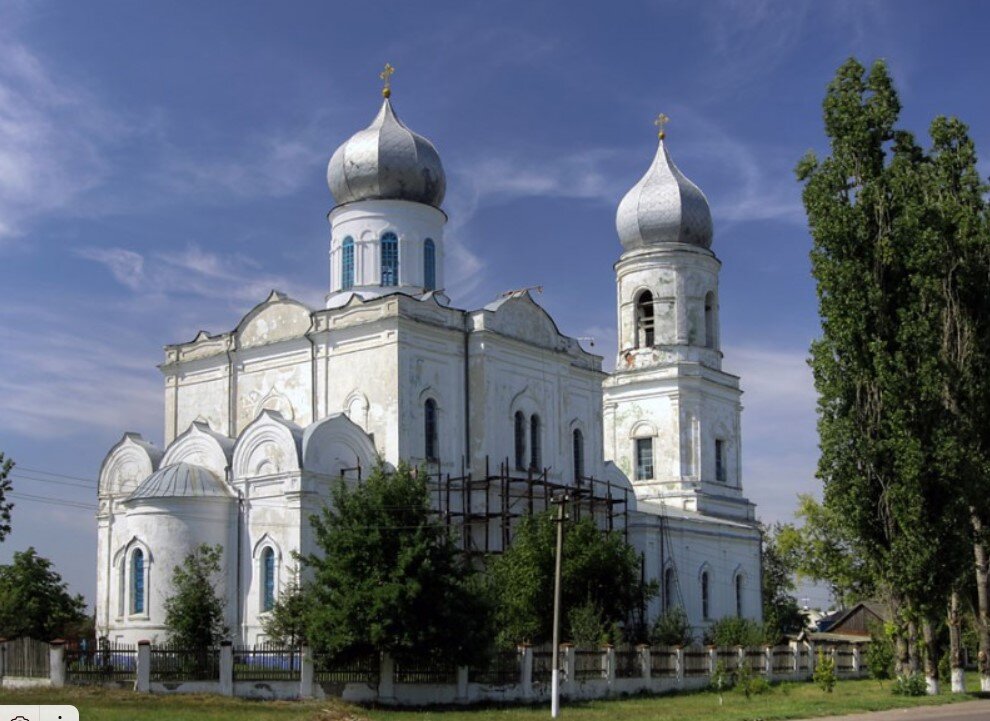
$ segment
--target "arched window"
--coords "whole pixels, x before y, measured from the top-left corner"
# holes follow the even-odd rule
[[[341,289],[346,290],[352,288],[354,284],[354,243],[352,238],[349,236],[344,239],[342,246],[341,271]]]
[[[653,295],[648,291],[643,290],[636,299],[636,320],[637,346],[643,348],[654,346],[655,333],[654,332],[654,316]]]
[[[710,617],[710,599],[709,576],[708,571],[703,571],[701,575],[702,618],[707,621]]]
[[[424,290],[435,290],[436,286],[436,253],[434,241],[428,237],[424,243],[423,264]]]
[[[517,469],[524,469],[526,465],[525,463],[526,453],[526,421],[525,416],[522,411],[516,411],[514,418],[514,447],[515,465]]]
[[[676,599],[676,571],[672,568],[667,568],[664,575],[664,610],[669,611],[675,607]]]
[[[536,414],[532,414],[530,421],[530,468],[537,471],[541,466],[542,461],[541,454],[541,422],[540,417]]]
[[[381,249],[381,286],[398,286],[399,260],[398,240],[396,235],[390,231],[382,235],[380,247]]]
[[[715,477],[717,482],[725,483],[727,479],[726,472],[726,465],[725,442],[723,439],[715,439]]]
[[[275,552],[271,547],[266,547],[262,553],[262,577],[263,581],[262,594],[262,611],[271,611],[274,607],[275,603],[276,585],[276,575]]]
[[[737,574],[735,578],[735,594],[736,616],[742,619],[743,615],[743,578],[741,574]]]
[[[575,478],[577,480],[581,479],[585,474],[584,457],[584,443],[583,434],[580,429],[575,429],[572,434],[573,438],[573,462]]]
[[[145,613],[145,564],[144,554],[141,549],[136,549],[133,553],[131,559],[131,613],[136,614],[141,614]]]
[[[437,460],[439,456],[438,449],[438,411],[436,401],[431,398],[427,400],[424,405],[424,417],[425,457],[427,461],[433,461]]]
[[[714,296],[712,292],[708,292],[705,297],[705,304],[704,308],[705,314],[705,344],[707,348],[715,348],[715,331],[714,306]]]

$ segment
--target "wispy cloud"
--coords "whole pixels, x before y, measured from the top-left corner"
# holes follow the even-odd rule
[[[12,29],[17,27],[12,9],[8,8],[0,15],[0,244],[8,244],[23,232],[24,224],[35,218],[71,207],[83,194],[102,183],[109,171],[104,155],[105,148],[128,134],[129,128],[123,120],[107,110],[89,93],[63,74],[55,73],[43,60],[15,37]]]
[[[298,282],[283,276],[266,272],[258,266],[257,262],[240,255],[225,255],[207,251],[191,243],[184,250],[143,254],[130,249],[89,247],[76,250],[77,255],[105,266],[119,283],[145,299],[166,301],[173,310],[190,303],[198,307],[201,301],[223,301],[224,309],[232,304],[240,307],[259,302],[273,289],[288,290],[294,296],[312,305],[318,301],[322,289],[300,287]]]

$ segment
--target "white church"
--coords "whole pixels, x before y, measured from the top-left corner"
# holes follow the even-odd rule
[[[649,169],[620,202],[615,221],[622,252],[615,264],[619,350],[614,373],[602,372],[602,360],[559,331],[553,320],[526,291],[513,292],[475,311],[457,308],[445,294],[445,174],[435,145],[403,125],[393,110],[387,83],[382,106],[371,124],[340,145],[329,160],[328,181],[335,205],[330,212],[330,284],[324,308],[313,309],[275,290],[244,316],[233,330],[164,347],[165,423],[163,448],[127,432],[103,461],[99,480],[97,633],[119,642],[164,641],[164,606],[173,569],[199,544],[221,544],[227,620],[236,644],[263,642],[265,616],[299,572],[293,556],[315,550],[308,518],[328,502],[330,485],[342,477],[355,484],[380,458],[393,467],[402,460],[429,471],[438,509],[455,522],[466,550],[498,552],[511,537],[512,518],[545,508],[551,496],[570,489],[586,511],[624,533],[642,554],[646,575],[662,584],[649,615],[682,606],[697,632],[723,616],[761,617],[761,535],[742,489],[739,378],[723,371],[719,339],[719,261],[712,251],[712,219],[706,197],[674,164],[662,137]]]

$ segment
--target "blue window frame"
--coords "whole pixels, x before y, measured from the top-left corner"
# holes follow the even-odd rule
[[[344,239],[342,245],[341,276],[341,286],[342,290],[350,289],[354,283],[354,246],[353,239],[349,236]]]
[[[398,238],[394,233],[389,232],[384,234],[381,239],[381,286],[394,286],[398,285],[399,261]]]
[[[515,464],[517,469],[525,469],[526,430],[526,421],[525,416],[522,411],[516,411],[514,418],[514,448]]]
[[[635,445],[636,459],[636,480],[647,480],[654,478],[653,455],[653,438],[641,438],[636,440]]]
[[[141,614],[145,612],[145,564],[143,551],[138,549],[133,552],[131,566],[131,589],[132,593],[131,608],[131,612],[137,614]]]
[[[428,399],[424,405],[425,458],[429,461],[435,461],[439,458],[438,447],[438,410],[436,401],[432,399]]]
[[[436,253],[434,241],[428,237],[424,243],[424,253],[423,257],[424,267],[424,290],[436,290]]]
[[[275,592],[276,588],[275,577],[275,554],[273,549],[269,547],[262,552],[263,580],[263,594],[262,611],[269,611],[273,609],[275,604]]]
[[[573,438],[573,461],[575,480],[579,480],[584,477],[585,473],[584,460],[584,443],[583,434],[580,429],[575,429],[572,434]]]
[[[539,415],[533,414],[530,420],[530,468],[534,470],[539,470],[542,462],[541,451],[541,421]]]

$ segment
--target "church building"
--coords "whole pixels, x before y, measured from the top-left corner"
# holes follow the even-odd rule
[[[649,615],[680,605],[698,632],[725,615],[761,618],[760,534],[742,488],[739,379],[723,371],[719,337],[719,261],[711,249],[713,230],[707,198],[674,165],[662,135],[650,168],[620,202],[615,220],[622,253],[615,264],[619,350],[614,373],[603,372],[601,359],[564,334],[527,291],[512,292],[479,309],[460,309],[445,295],[445,173],[434,144],[405,127],[393,111],[388,85],[375,120],[341,144],[329,160],[330,280],[324,307],[313,309],[276,290],[247,313],[232,330],[164,347],[165,427],[162,448],[127,432],[105,457],[99,480],[97,633],[118,642],[165,641],[164,608],[173,569],[200,543],[224,547],[221,591],[235,644],[263,642],[263,622],[278,597],[300,574],[293,557],[316,550],[308,518],[328,503],[330,485],[342,477],[355,484],[380,459],[392,466],[404,461],[428,471],[442,515],[455,519],[466,550],[498,553],[511,539],[512,517],[545,508],[550,497],[567,490],[599,520],[622,530],[643,555],[646,574],[662,586]],[[528,489],[528,508],[521,509],[513,488]]]

